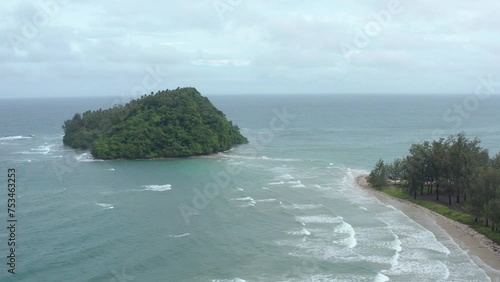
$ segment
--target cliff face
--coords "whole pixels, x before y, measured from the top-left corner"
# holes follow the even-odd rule
[[[194,88],[179,88],[175,90],[160,91],[155,94],[143,96],[124,105],[105,110],[87,111],[83,115],[77,114],[71,119],[66,121],[63,126],[64,131],[63,144],[76,149],[89,149],[94,157],[100,159],[142,159],[176,157],[182,157],[211,154],[227,150],[238,144],[248,143],[247,139],[241,135],[238,127],[227,120],[224,114],[214,106]]]

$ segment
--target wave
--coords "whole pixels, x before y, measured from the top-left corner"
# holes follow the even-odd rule
[[[398,236],[391,230],[392,234],[394,238],[394,241],[391,247],[395,250],[395,253],[391,260],[391,267],[397,266],[398,264],[399,257],[402,250],[402,243]]]
[[[45,144],[37,147],[38,148],[33,148],[28,151],[18,152],[18,154],[33,155],[49,155],[50,152],[53,151],[52,148],[59,144],[52,144],[48,145],[46,142]]]
[[[305,210],[318,209],[323,207],[323,205],[321,204],[286,204],[281,206],[285,209],[294,209]]]
[[[374,282],[385,282],[390,281],[389,277],[386,276],[379,272],[376,277],[375,276]]]
[[[333,217],[326,215],[315,215],[313,216],[298,216],[294,219],[299,222],[304,223],[302,224],[309,223],[322,223],[320,224],[329,223],[336,223],[338,224],[343,222],[343,219],[340,217]]]
[[[335,228],[335,232],[341,233],[350,235],[346,238],[338,241],[337,242],[347,246],[350,249],[354,248],[357,244],[357,241],[355,237],[356,234],[354,230],[350,224],[344,221],[343,220],[341,216],[340,218],[342,222],[340,225]]]
[[[290,231],[286,232],[287,234],[292,235],[303,235],[307,236],[311,235],[311,232],[306,229],[307,228],[303,228],[300,230]]]
[[[264,199],[256,200],[256,202],[273,202],[277,201],[277,199],[271,198],[267,199]]]
[[[285,174],[281,175],[277,178],[287,180],[292,179],[296,178],[295,177],[289,174]]]
[[[183,233],[185,234],[175,235],[168,235],[168,237],[173,238],[180,238],[188,236],[190,236],[190,233]]]
[[[26,139],[30,139],[33,137],[31,136],[7,136],[5,137],[0,137],[0,141],[6,141],[17,140]]]
[[[267,183],[269,185],[281,185],[286,183],[282,181],[276,181]]]
[[[241,159],[254,160],[264,160],[275,161],[290,162],[294,162],[303,161],[299,159],[287,158],[274,158],[268,157],[264,155],[265,156],[256,157],[258,156],[249,156],[241,155],[229,154],[219,153],[220,156],[227,158]]]
[[[96,205],[102,207],[106,209],[112,209],[115,207],[111,204],[103,203],[95,203]]]
[[[290,187],[295,188],[305,188],[305,185],[300,182],[302,181],[298,180],[296,181],[290,181],[285,183],[290,184],[294,184]]]
[[[87,152],[75,157],[77,161],[84,162],[89,162],[102,161],[104,160],[94,159],[91,154]]]
[[[171,184],[166,184],[162,185],[147,185],[141,186],[145,188],[144,191],[150,191],[159,192],[171,190]]]
[[[231,200],[235,201],[239,201],[246,202],[241,206],[244,207],[255,206],[256,202],[253,198],[249,197],[245,197],[241,198],[232,198]]]

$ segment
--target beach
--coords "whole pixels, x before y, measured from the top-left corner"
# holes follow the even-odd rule
[[[500,246],[468,226],[448,218],[423,207],[405,200],[392,197],[371,187],[366,180],[367,175],[356,176],[356,184],[368,193],[372,194],[383,203],[391,205],[404,213],[410,218],[435,234],[438,241],[447,239],[446,236],[451,237],[455,243],[459,245],[463,250],[467,251],[475,263],[484,270],[492,279],[492,281],[500,281]]]

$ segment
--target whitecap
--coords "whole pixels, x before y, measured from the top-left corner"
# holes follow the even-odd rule
[[[33,137],[25,136],[5,136],[7,137],[1,137],[0,140],[1,141],[20,140],[23,139],[30,139]]]
[[[305,185],[302,184],[300,180],[296,180],[298,181],[290,181],[285,183],[290,184],[294,184],[290,187],[295,188],[305,188]]]
[[[90,153],[84,153],[80,155],[75,157],[77,161],[84,162],[91,162],[98,161],[102,161],[104,160],[94,159]]]
[[[171,190],[171,184],[166,184],[162,185],[147,185],[141,186],[145,188],[144,191],[148,191],[161,192]]]
[[[106,209],[112,209],[115,207],[111,204],[105,203],[95,203],[96,205],[102,207]]]
[[[389,277],[386,276],[379,272],[376,276],[374,280],[374,282],[385,282],[390,281]]]
[[[185,234],[173,235],[168,235],[168,237],[173,238],[180,238],[188,236],[190,236],[190,233],[183,233]]]
[[[281,206],[285,209],[294,209],[305,210],[318,209],[323,207],[323,205],[321,204],[286,204]]]
[[[277,199],[271,198],[267,199],[264,199],[256,200],[256,202],[273,202],[277,201]]]
[[[266,183],[269,185],[279,185],[286,184],[282,181],[274,181],[276,182],[272,182]]]
[[[349,248],[351,249],[355,247],[357,245],[357,241],[355,237],[356,234],[354,230],[350,224],[346,222],[340,217],[342,221],[340,225],[335,228],[335,232],[340,233],[347,234],[350,236],[346,238],[338,241],[336,242],[341,243],[345,245]]]
[[[341,217],[333,217],[325,215],[316,215],[312,216],[297,216],[295,220],[304,224],[307,223],[342,223],[343,221]]]
[[[45,144],[37,147],[38,148],[33,148],[28,151],[18,152],[18,154],[33,155],[47,155],[52,151],[52,147],[56,146],[58,144],[51,144],[49,146],[46,142]]]
[[[219,153],[220,156],[228,158],[244,159],[251,160],[258,160],[275,161],[292,162],[301,161],[300,159],[296,159],[278,158],[272,158],[265,156],[256,157],[250,156],[241,155],[229,154]]]
[[[249,197],[245,197],[241,198],[232,198],[231,200],[235,201],[239,201],[246,202],[241,206],[244,207],[255,206],[256,202],[253,198]]]
[[[113,168],[109,168],[111,169],[106,169],[106,171],[115,171],[115,169]]]
[[[288,180],[290,179],[294,179],[294,176],[293,176],[289,174],[285,174],[281,175],[277,178],[282,179]]]
[[[311,232],[306,229],[307,228],[303,228],[299,230],[295,230],[286,232],[287,234],[292,235],[303,235],[307,236],[311,235]]]

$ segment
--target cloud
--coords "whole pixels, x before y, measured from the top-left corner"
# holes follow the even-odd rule
[[[463,92],[473,88],[474,78],[498,71],[500,59],[500,38],[497,30],[500,20],[495,14],[500,8],[500,2],[493,0],[400,1],[402,12],[392,16],[390,22],[382,27],[379,34],[369,37],[369,43],[361,48],[356,47],[357,36],[364,33],[368,24],[376,24],[376,15],[383,12],[393,0],[381,1],[317,1],[285,0],[268,1],[184,0],[135,2],[116,0],[107,1],[59,0],[16,1],[7,0],[0,3],[0,16],[4,20],[0,32],[4,40],[0,41],[0,81],[6,90],[1,95],[47,95],[39,89],[51,89],[51,95],[110,95],[125,91],[141,80],[147,67],[158,66],[171,75],[159,87],[195,86],[204,93],[260,93],[269,92],[291,93],[307,91],[344,93],[349,92],[426,92]],[[342,49],[343,43],[355,47],[348,61]],[[218,1],[228,4],[222,18],[214,5]],[[429,79],[448,83],[430,83]]]

